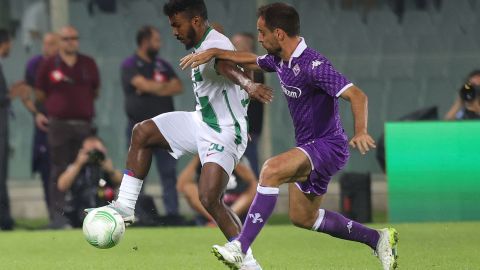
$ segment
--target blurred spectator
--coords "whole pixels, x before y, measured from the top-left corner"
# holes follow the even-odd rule
[[[255,100],[251,100],[248,108],[249,128],[249,134],[251,139],[248,143],[245,155],[250,162],[253,170],[256,176],[259,176],[258,144],[261,135],[263,123],[264,104]],[[255,36],[249,33],[238,33],[231,38],[232,42],[238,51],[255,52]],[[259,71],[256,72],[247,70],[254,82],[263,84],[265,80],[264,73]]]
[[[66,193],[66,201],[64,210],[69,222],[72,227],[81,227],[85,215],[84,209],[89,208],[93,208],[102,206],[113,200],[115,195],[114,189],[121,184],[122,177],[122,173],[114,168],[112,161],[107,154],[108,152],[101,139],[95,136],[91,136],[86,138],[83,142],[82,148],[79,150],[75,160],[59,177],[57,186],[59,191]]]
[[[117,1],[115,0],[89,0],[88,4],[87,5],[90,16],[94,15],[95,13],[95,7],[97,7],[101,12],[108,13],[115,13],[117,10]]]
[[[159,31],[151,26],[145,26],[138,30],[136,38],[138,48],[135,54],[124,60],[121,67],[121,77],[125,98],[125,107],[128,120],[127,132],[128,142],[131,140],[131,133],[135,124],[164,113],[174,111],[173,96],[182,92],[182,85],[171,65],[164,60],[158,57],[161,41]],[[157,148],[154,153],[157,169],[160,175],[163,194],[163,201],[167,217],[177,218],[179,214],[178,209],[178,197],[176,189],[176,160],[164,150]]]
[[[3,71],[2,62],[0,61],[0,229],[3,230],[9,230],[13,229],[14,222],[11,216],[10,212],[9,197],[7,187],[8,168],[9,150],[9,116],[11,115],[10,104],[11,100],[21,95],[25,91],[24,87],[21,83],[17,83],[12,86],[10,90],[8,90]],[[4,29],[0,29],[0,60],[5,59],[9,55],[11,44],[10,36],[7,30]]]
[[[369,12],[377,5],[377,1],[375,0],[342,0],[340,4],[341,8],[347,10],[351,10],[358,7],[355,6],[360,5],[361,7],[362,20],[365,22]]]
[[[0,61],[0,230],[9,230],[13,229],[13,220],[10,213],[9,199],[7,187],[8,167],[8,128],[9,108],[10,100],[6,82],[3,72],[2,66]],[[11,44],[9,35],[7,31],[3,29],[0,29],[0,58],[4,58],[8,56]]]
[[[59,38],[56,33],[46,33],[43,38],[42,54],[34,56],[27,62],[25,74],[25,82],[27,91],[22,96],[22,101],[24,105],[31,113],[35,113],[37,109],[44,114],[46,114],[44,107],[40,104],[34,104],[34,100],[32,98],[34,92],[35,80],[40,64],[46,59],[54,56],[58,54]],[[34,123],[34,132],[32,148],[32,173],[38,172],[40,174],[44,190],[44,194],[48,210],[49,200],[49,185],[48,187],[50,172],[50,163],[47,138],[47,133],[39,128]]]
[[[404,0],[395,0],[391,1],[393,11],[397,16],[400,23],[403,21],[403,16],[405,12],[406,1]],[[433,6],[438,10],[440,9],[442,4],[442,0],[414,0],[416,9],[421,10],[425,10],[429,7],[429,3]],[[425,16],[429,16],[426,12]]]
[[[35,41],[39,41],[43,35],[48,31],[49,25],[47,7],[46,1],[37,1],[30,4],[25,10],[22,17],[21,28],[24,48],[29,51]]]
[[[58,54],[43,61],[40,66],[37,75],[35,85],[35,93],[37,101],[44,104],[48,118],[36,108],[35,113],[37,126],[44,131],[48,130],[48,141],[51,165],[49,187],[51,222],[50,227],[54,229],[64,227],[68,222],[62,214],[64,203],[64,193],[57,189],[57,181],[59,176],[75,158],[82,144],[83,140],[91,134],[92,126],[92,120],[94,116],[94,100],[98,97],[100,81],[97,65],[93,59],[85,55],[79,53],[79,35],[77,30],[70,26],[65,26],[60,31],[60,49]]]
[[[242,158],[230,177],[223,199],[226,204],[238,215],[242,221],[245,217],[256,193],[257,181],[258,181],[253,172],[247,159],[246,158]],[[198,189],[199,181],[199,177],[202,167],[198,155],[191,160],[180,174],[177,186],[178,191],[184,195],[191,208],[201,215],[196,224],[203,225],[207,223],[213,224],[214,222],[212,218],[203,206],[199,198]]]
[[[476,107],[479,99],[480,99],[480,89],[478,89],[480,86],[480,70],[473,70],[468,76],[466,82],[467,85],[470,85],[470,89],[465,89],[465,86],[462,86],[461,90],[450,109],[445,116],[445,120],[465,119],[465,118],[470,116],[469,111],[477,111]],[[461,95],[463,92],[463,96]]]

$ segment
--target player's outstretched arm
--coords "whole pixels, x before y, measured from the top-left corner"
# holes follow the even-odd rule
[[[224,50],[216,48],[212,48],[205,51],[190,54],[184,57],[180,61],[180,65],[182,69],[189,67],[194,68],[209,61],[213,58],[224,60],[231,61],[247,69],[252,70],[261,70],[259,66],[257,65],[256,60],[258,56],[255,54],[247,52],[240,52],[236,51]]]
[[[358,148],[362,155],[367,152],[372,148],[376,148],[375,142],[372,138],[367,132],[368,106],[368,99],[365,93],[357,87],[353,85],[341,94],[341,96],[344,99],[350,101],[351,105],[352,112],[354,117],[355,133],[354,137],[350,141],[350,145],[354,148]]]
[[[229,79],[229,80],[243,88],[249,95],[250,97],[255,99],[263,103],[270,103],[273,98],[273,90],[269,87],[263,84],[254,83],[245,72],[239,69],[236,64],[230,61],[218,60],[216,66],[217,72]]]

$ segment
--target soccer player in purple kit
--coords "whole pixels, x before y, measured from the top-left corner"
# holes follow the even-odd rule
[[[367,96],[337,71],[333,67],[327,58],[307,46],[305,40],[299,36],[300,28],[299,15],[293,7],[283,3],[274,3],[259,8],[257,26],[259,34],[258,40],[269,54],[258,57],[251,53],[227,51],[213,49],[187,56],[181,60],[182,68],[189,66],[195,67],[212,58],[230,60],[250,69],[262,69],[268,72],[276,72],[288,104],[295,128],[296,147],[266,161],[262,169],[256,196],[251,206],[240,235],[234,240],[222,246],[214,245],[213,252],[219,259],[232,269],[239,269],[246,252],[269,218],[276,204],[280,185],[289,183],[289,216],[293,224],[298,227],[329,234],[334,237],[363,243],[371,247],[380,260],[384,269],[395,269],[397,265],[397,251],[398,234],[394,228],[375,230],[351,220],[338,213],[321,208],[321,203],[331,177],[345,166],[349,156],[349,144],[363,154],[375,147],[375,143],[367,131]],[[350,102],[355,122],[355,134],[349,143],[342,127],[338,110],[338,100],[339,96]]]

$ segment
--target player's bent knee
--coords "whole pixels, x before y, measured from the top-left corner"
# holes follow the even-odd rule
[[[278,186],[282,184],[282,180],[280,176],[281,168],[281,164],[275,158],[271,158],[266,161],[263,166],[261,172],[259,181],[260,185],[267,186]]]
[[[141,122],[136,124],[135,125],[132,131],[132,144],[143,145],[145,145],[148,140],[150,132],[149,131],[148,125],[146,121]]]
[[[199,198],[202,205],[205,209],[210,212],[210,209],[214,209],[215,207],[219,206],[220,202],[221,201],[217,198],[213,196],[207,194],[203,194],[203,193],[198,196],[201,198]]]

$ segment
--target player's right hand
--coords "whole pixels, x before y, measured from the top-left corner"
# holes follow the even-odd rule
[[[188,67],[195,68],[202,64],[206,63],[215,57],[216,50],[214,49],[208,49],[208,50],[187,55],[180,60],[180,66],[183,70]]]
[[[261,102],[266,104],[270,103],[273,99],[273,89],[263,84],[257,83],[252,83],[245,89],[251,98],[255,99]]]

